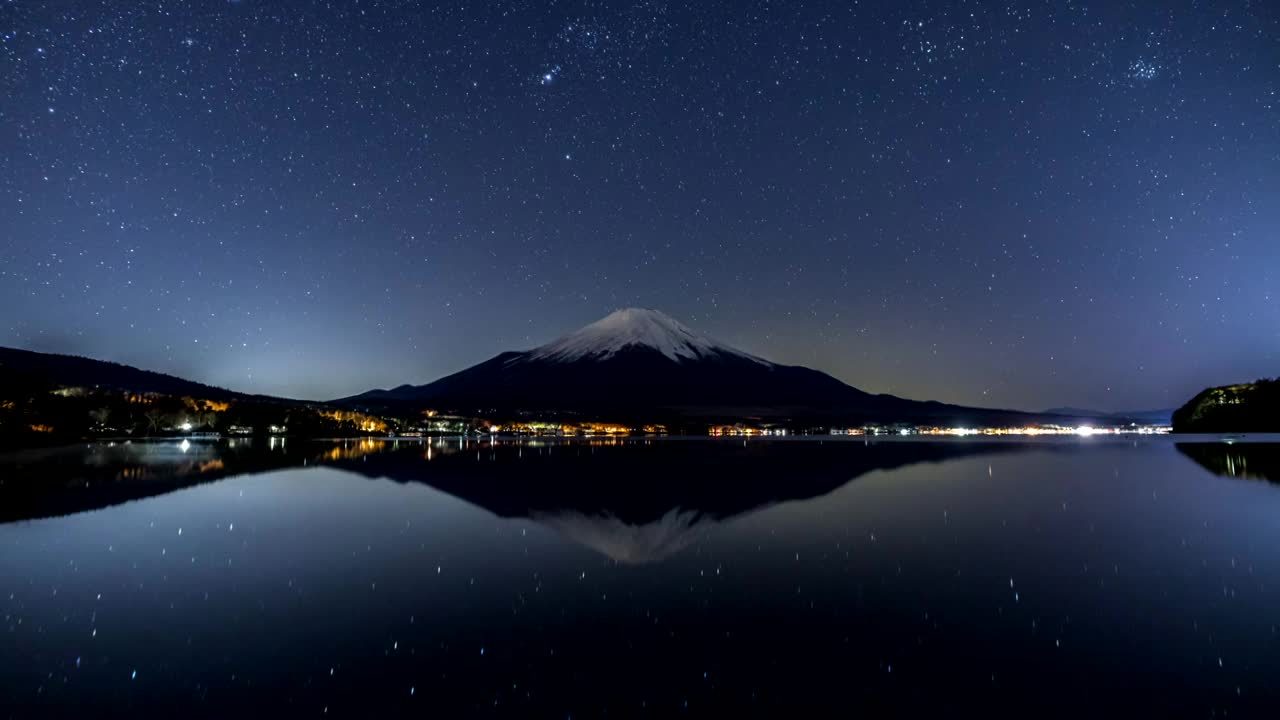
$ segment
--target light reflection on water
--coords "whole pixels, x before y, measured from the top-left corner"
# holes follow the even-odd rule
[[[446,438],[421,441],[288,442],[288,447],[222,443],[89,445],[72,453],[33,453],[5,461],[0,532],[0,600],[9,641],[0,645],[0,704],[22,716],[71,712],[74,707],[157,713],[181,703],[209,713],[236,707],[305,714],[476,712],[539,716],[810,711],[922,712],[976,708],[1066,715],[1107,706],[1178,715],[1269,715],[1279,702],[1271,671],[1279,659],[1280,493],[1273,445],[1195,441],[941,442],[633,440],[583,441]]]

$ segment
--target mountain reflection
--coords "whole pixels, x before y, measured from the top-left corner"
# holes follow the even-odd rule
[[[100,442],[68,447],[27,450],[0,456],[0,523],[59,516],[98,509],[158,495],[240,474],[266,471],[304,463],[304,458],[286,451],[286,442],[278,439],[255,444],[247,440],[232,440],[219,443],[182,440],[155,442]]]
[[[101,443],[0,457],[0,521],[7,522],[70,514],[107,507],[234,476],[300,466],[330,466],[369,478],[427,485],[501,517],[530,519],[624,564],[656,563],[687,547],[720,522],[784,502],[822,496],[869,472],[990,453],[1009,453],[1028,447],[1019,443],[783,440],[653,439],[507,439],[439,438],[398,442],[378,439],[301,442],[262,441]]]
[[[709,529],[726,520],[785,502],[820,497],[871,471],[992,453],[1011,453],[1027,447],[1016,443],[793,441],[658,440],[613,442],[602,444],[565,443],[542,446],[519,443],[486,444],[432,456],[432,462],[406,462],[404,456],[389,452],[331,464],[368,477],[425,484],[502,517],[531,519],[619,562],[636,564],[658,562],[690,545]]]
[[[552,528],[568,539],[590,548],[620,563],[642,564],[659,562],[690,545],[707,530],[716,525],[717,521],[697,511],[673,508],[656,521],[638,525],[627,524],[613,515],[590,515],[571,510],[554,513],[530,512],[530,519]]]
[[[1177,443],[1176,447],[1183,454],[1209,471],[1221,476],[1263,480],[1280,484],[1280,445],[1269,443],[1254,443],[1198,442],[1196,443]]]

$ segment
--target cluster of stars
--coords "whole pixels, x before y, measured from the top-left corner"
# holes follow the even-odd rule
[[[1133,80],[1150,81],[1156,79],[1160,72],[1160,67],[1151,61],[1144,59],[1139,59],[1130,64],[1129,71],[1129,75]]]

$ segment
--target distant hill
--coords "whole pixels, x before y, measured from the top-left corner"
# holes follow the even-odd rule
[[[647,309],[622,309],[577,331],[529,351],[502,353],[484,362],[425,385],[406,385],[336,400],[332,404],[369,410],[431,408],[464,414],[513,413],[567,413],[619,420],[638,420],[712,422],[740,419],[931,424],[959,426],[1059,422],[1070,424],[1079,420],[1017,411],[966,407],[868,393],[811,368],[773,363],[697,333],[661,312]]]
[[[1262,379],[1255,382],[1210,388],[1203,391],[1176,411],[1173,416],[1173,429],[1177,432],[1280,432],[1280,379]]]
[[[250,400],[285,402],[297,402],[290,400],[260,395],[250,395],[116,363],[77,356],[44,353],[0,347],[0,382],[6,384],[15,383],[40,382],[60,386],[108,388],[130,392],[188,396],[217,401]]]
[[[1045,414],[1060,415],[1066,415],[1097,420],[1107,422],[1118,422],[1125,421],[1151,425],[1166,425],[1170,424],[1174,409],[1169,409],[1111,412],[1069,407],[1059,407],[1045,410]]]

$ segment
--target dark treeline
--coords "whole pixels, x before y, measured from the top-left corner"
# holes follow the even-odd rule
[[[1174,413],[1173,424],[1175,432],[1280,432],[1280,379],[1262,379],[1252,383],[1211,388],[1204,390]]]

